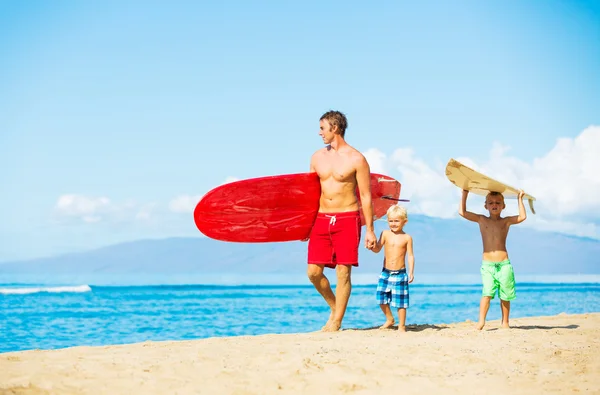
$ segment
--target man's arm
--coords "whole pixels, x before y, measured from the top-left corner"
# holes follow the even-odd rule
[[[481,215],[477,214],[467,211],[466,206],[467,197],[469,192],[467,190],[463,190],[462,195],[462,196],[458,211],[460,216],[468,220],[475,222],[479,222]]]
[[[374,232],[373,219],[373,210],[371,190],[370,167],[364,156],[360,155],[359,162],[356,171],[356,177],[360,195],[361,204],[367,230],[368,231]]]
[[[376,253],[380,252],[385,243],[385,231],[382,231],[380,235],[379,239],[376,244],[373,248],[372,250],[375,254]]]
[[[406,253],[408,262],[409,274],[408,272],[409,278],[409,283],[411,283],[414,279],[414,264],[415,262],[413,250],[413,240],[411,236],[407,234],[408,238],[407,247],[407,251]]]
[[[362,209],[365,220],[366,229],[365,240],[365,247],[371,249],[376,245],[377,241],[374,231],[373,208],[371,193],[370,176],[370,168],[368,163],[363,155],[359,153],[359,160],[356,171],[356,176],[360,197]]]
[[[522,222],[527,218],[526,211],[524,206],[523,199],[524,192],[521,189],[518,196],[519,214],[518,216],[513,216],[507,217],[507,222],[511,225],[518,224]]]

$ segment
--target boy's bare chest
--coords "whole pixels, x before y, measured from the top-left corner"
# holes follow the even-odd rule
[[[390,248],[397,249],[402,249],[406,247],[407,243],[406,238],[400,235],[393,235],[392,233],[391,237],[389,234],[386,240],[386,246],[387,244]]]
[[[482,233],[484,237],[506,237],[508,229],[504,221],[490,220],[485,220],[480,223],[480,228]]]

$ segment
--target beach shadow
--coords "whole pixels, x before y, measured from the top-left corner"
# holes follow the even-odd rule
[[[407,325],[406,328],[407,332],[420,332],[429,329],[438,331],[449,328],[445,326],[440,326],[428,324],[414,325]],[[399,326],[395,325],[391,327],[386,329],[380,329],[380,326],[376,326],[365,328],[351,328],[343,329],[343,331],[347,330],[356,331],[384,331],[397,330]]]
[[[538,330],[562,329],[575,329],[579,328],[579,325],[571,324],[573,325],[561,326],[550,326],[534,325],[518,326],[514,326],[510,328],[512,329],[533,330],[537,329]]]
[[[528,330],[540,330],[563,329],[575,329],[579,328],[579,325],[571,324],[573,325],[563,326],[549,326],[535,325],[531,325],[511,326],[510,328],[511,330],[515,329]],[[483,330],[488,332],[500,330],[502,328],[492,328],[488,329]]]

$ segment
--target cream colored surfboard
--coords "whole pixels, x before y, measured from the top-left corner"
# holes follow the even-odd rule
[[[453,159],[450,159],[446,167],[446,176],[453,184],[462,189],[479,195],[486,196],[490,191],[501,192],[505,198],[511,198],[516,199],[518,196],[518,189],[502,183],[472,169]],[[525,192],[523,199],[527,199],[532,213],[535,214],[533,203],[536,199]]]

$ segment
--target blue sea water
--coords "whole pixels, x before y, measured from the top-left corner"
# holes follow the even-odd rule
[[[61,286],[22,284],[0,284],[0,352],[34,349],[52,349],[83,345],[102,345],[132,343],[144,341],[177,340],[227,336],[308,332],[320,329],[328,317],[328,308],[311,285],[261,286],[159,285],[149,286]],[[512,304],[511,317],[600,312],[600,283],[550,284],[521,283],[517,285],[517,298]],[[407,324],[435,324],[477,320],[481,287],[477,285],[427,285],[417,284],[410,287],[410,307],[407,314]],[[375,299],[375,285],[354,285],[343,328],[369,328],[382,324],[384,317]],[[499,301],[495,298],[487,319],[500,319]]]

